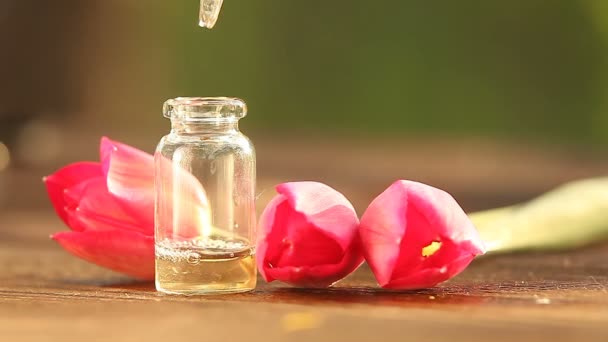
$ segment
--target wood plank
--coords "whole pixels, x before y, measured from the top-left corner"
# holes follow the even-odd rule
[[[453,341],[469,341],[473,338],[500,341],[519,339],[563,341],[581,340],[604,341],[608,333],[608,244],[573,252],[546,254],[524,254],[481,258],[457,278],[436,288],[414,291],[389,292],[378,288],[369,269],[364,266],[334,288],[325,290],[292,288],[276,283],[266,284],[261,281],[257,291],[245,294],[198,297],[169,296],[155,292],[152,283],[139,283],[71,257],[47,237],[50,233],[64,229],[51,212],[21,212],[2,215],[0,223],[0,341],[77,340],[99,340],[132,341],[136,339],[162,340],[185,337],[226,341],[248,340],[255,341],[327,341],[344,340],[361,341],[381,339],[449,339]]]

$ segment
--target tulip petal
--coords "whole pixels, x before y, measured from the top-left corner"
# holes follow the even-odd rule
[[[174,239],[190,239],[202,236],[211,236],[213,228],[210,205],[205,190],[196,177],[186,170],[177,162],[165,157],[158,151],[154,156],[155,166],[157,171],[155,185],[160,197],[158,203],[156,222],[157,226],[162,226],[167,235],[172,234]]]
[[[358,220],[353,207],[344,196],[326,185],[313,182],[297,182],[282,184],[276,187],[279,194],[268,204],[261,217],[258,229],[258,267],[262,276],[268,281],[278,280],[295,285],[313,287],[327,287],[354,271],[363,261],[360,243],[357,232]]]
[[[322,183],[321,182],[293,182],[280,184],[276,188],[277,192],[285,196],[289,201],[291,206],[298,212],[306,214],[306,219],[320,230],[332,237],[345,250],[350,244],[357,232],[356,226],[359,220],[353,221],[353,212],[356,215],[355,209],[345,196],[332,188]]]
[[[69,226],[73,231],[78,232],[97,230],[125,230],[139,232],[148,236],[153,236],[150,234],[145,234],[140,226],[130,223],[122,221],[117,221],[111,217],[100,215],[83,210],[79,208],[75,208],[66,210]]]
[[[87,261],[142,279],[152,279],[154,275],[154,207],[155,198],[154,175],[154,160],[153,156],[129,146],[116,142],[104,137],[100,145],[101,163],[75,163],[64,168],[44,179],[49,195],[58,214],[73,231],[58,233],[52,236],[67,251]],[[171,209],[179,208],[178,213],[172,222],[180,228],[179,233],[188,232],[189,236],[195,236],[194,232],[199,232],[202,226],[211,228],[209,206],[205,191],[200,183],[193,175],[167,160],[160,158],[162,169],[170,169],[167,181],[161,181],[160,186],[171,184],[162,189],[171,191],[164,192]]]
[[[316,288],[322,288],[330,286],[336,282],[350,274],[362,264],[363,259],[358,241],[353,246],[346,251],[340,261],[335,264],[323,264],[308,266],[289,266],[274,268],[266,267],[263,272],[261,267],[260,272],[265,280],[269,282],[275,280],[279,280],[292,285]]]
[[[437,229],[437,234],[445,238],[455,241],[462,242],[461,247],[465,247],[468,252],[478,255],[485,253],[485,248],[476,229],[466,214],[451,195],[444,191],[421,183],[409,181],[403,181],[404,186],[408,188],[408,193],[416,207],[425,217],[429,224]]]
[[[258,265],[258,269],[260,273],[267,282],[270,282],[276,279],[265,272],[268,266],[265,260],[266,257],[274,259],[279,257],[279,249],[273,249],[272,247],[269,251],[269,246],[273,246],[277,243],[274,239],[279,236],[284,234],[284,226],[279,225],[275,227],[274,222],[276,214],[276,210],[280,203],[286,201],[285,197],[281,195],[277,195],[268,203],[261,215],[257,227],[256,252],[257,256],[256,260]],[[277,235],[271,235],[272,229],[276,229]]]
[[[91,230],[82,232],[61,232],[53,235],[52,238],[58,242],[65,250],[78,257],[103,267],[141,279],[148,280],[153,279],[155,270],[154,261],[154,238],[135,232],[122,230],[102,231]]]
[[[103,175],[100,163],[90,162],[79,162],[68,165],[62,168],[56,172],[48,176],[43,179],[46,186],[49,197],[58,216],[67,224],[67,217],[66,208],[67,204],[64,195],[65,189],[72,187],[85,180]]]
[[[66,210],[68,217],[68,224],[74,231],[93,230],[110,230],[119,228],[137,231],[150,236],[154,234],[154,226],[150,225],[145,222],[140,222],[135,218],[129,215],[120,204],[116,197],[109,193],[107,187],[105,177],[95,177],[65,190],[65,194],[67,205]]]
[[[139,227],[139,230],[146,235],[154,235],[154,225],[149,222],[152,220],[146,220],[140,221],[135,217],[131,216],[129,212],[125,210],[116,197],[109,192],[107,185],[104,179],[97,178],[86,183],[86,189],[80,202],[78,207],[81,212],[95,214],[100,217],[106,217],[111,221],[127,223]]]
[[[275,252],[276,258],[267,257],[268,262],[274,267],[287,267],[295,265],[300,266],[313,266],[324,263],[328,263],[332,264],[341,262],[342,256],[342,248],[332,237],[326,234],[321,229],[310,229],[310,223],[305,215],[296,211],[287,201],[283,201],[276,210],[277,214],[275,218],[276,222],[282,222],[279,233],[275,232],[269,236],[275,239],[274,243],[277,247]],[[282,237],[281,241],[275,240]]]
[[[106,177],[109,192],[118,198],[126,211],[147,226],[153,225],[154,211],[154,163],[153,156],[130,146],[111,140],[106,137],[102,137],[100,147],[100,152],[102,169]]]
[[[360,232],[365,256],[380,285],[387,288],[409,289],[430,287],[449,279],[461,272],[476,256],[484,253],[484,247],[474,227],[464,212],[450,194],[421,183],[406,181],[397,181],[372,202],[361,219]],[[425,250],[430,246],[435,246],[430,254],[425,254]]]
[[[390,280],[391,275],[401,251],[401,247],[402,237],[405,233],[406,221],[406,216],[400,214],[405,210],[406,202],[402,193],[395,187],[389,187],[386,191],[375,199],[370,205],[362,217],[360,227],[360,232],[365,259],[370,266],[380,285],[387,284]]]

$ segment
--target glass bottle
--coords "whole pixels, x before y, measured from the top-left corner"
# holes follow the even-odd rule
[[[256,284],[255,239],[255,189],[256,171],[255,152],[251,141],[239,131],[238,122],[247,112],[245,103],[237,98],[211,97],[207,98],[179,98],[168,100],[164,106],[164,116],[171,119],[171,132],[160,141],[155,154],[155,224],[156,286],[158,291],[179,294],[202,294],[244,292],[254,289]]]

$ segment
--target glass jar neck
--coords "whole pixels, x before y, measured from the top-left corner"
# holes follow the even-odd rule
[[[237,98],[219,97],[180,97],[168,100],[164,103],[163,110],[163,115],[171,120],[172,130],[172,134],[182,136],[213,135],[234,134],[239,132],[238,127],[238,120],[246,116],[247,112],[247,107],[244,101]]]
[[[233,134],[239,132],[238,119],[234,118],[224,118],[222,119],[215,119],[191,121],[177,120],[175,119],[171,120],[171,133],[178,135],[210,135]]]

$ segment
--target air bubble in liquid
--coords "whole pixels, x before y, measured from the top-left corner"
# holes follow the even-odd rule
[[[210,29],[213,28],[217,21],[223,2],[223,0],[200,0],[199,22],[199,26]]]

